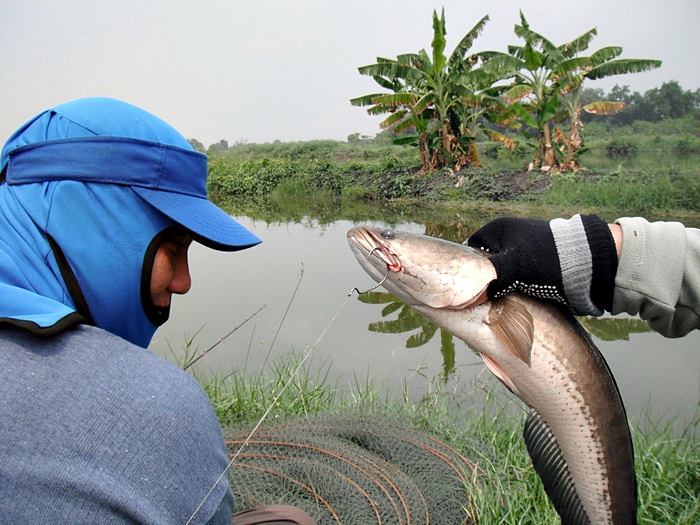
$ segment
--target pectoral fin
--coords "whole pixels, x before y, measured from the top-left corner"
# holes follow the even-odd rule
[[[565,459],[555,437],[547,424],[537,411],[532,410],[526,420],[523,435],[527,448],[535,469],[541,479],[546,492],[564,524],[581,525],[590,524],[590,520],[583,507]]]
[[[480,354],[485,364],[492,374],[498,379],[513,393],[518,396],[520,396],[520,393],[514,383],[510,378],[506,372],[502,369],[498,363],[485,354]]]
[[[513,354],[529,366],[531,365],[531,352],[534,334],[534,323],[531,315],[525,306],[513,299],[504,298],[492,302],[491,308],[486,318],[485,322],[492,330],[500,342]]]

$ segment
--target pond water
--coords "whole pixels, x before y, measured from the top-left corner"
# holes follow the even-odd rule
[[[193,244],[189,263],[194,286],[188,295],[174,297],[170,321],[157,331],[150,348],[157,354],[174,361],[182,360],[187,339],[195,335],[194,344],[201,351],[207,349],[265,304],[264,309],[194,365],[199,374],[219,371],[226,373],[245,368],[254,373],[291,352],[301,355],[316,343],[310,357],[311,368],[324,371],[328,382],[343,390],[356,391],[369,382],[383,391],[417,400],[436,385],[445,370],[449,370],[445,390],[465,403],[477,402],[484,383],[495,384],[479,358],[461,341],[454,339],[454,356],[445,351],[439,332],[423,345],[407,349],[408,337],[420,333],[420,328],[395,334],[368,330],[373,323],[396,320],[398,312],[382,317],[383,304],[367,304],[348,292],[353,288],[366,289],[375,285],[357,263],[347,245],[346,231],[361,223],[387,227],[384,223],[337,221],[322,226],[311,221],[271,223],[239,217],[239,221],[264,240],[260,246],[237,253],[221,253]],[[653,332],[631,333],[628,340],[603,340],[594,336],[594,340],[606,358],[616,378],[630,417],[634,419],[643,411],[657,421],[675,420],[681,425],[697,417],[700,398],[700,330],[680,339],[666,339]],[[415,222],[390,225],[396,229],[426,234],[426,227]]]

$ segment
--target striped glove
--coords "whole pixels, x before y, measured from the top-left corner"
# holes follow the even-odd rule
[[[618,261],[614,240],[606,222],[595,215],[577,215],[569,219],[537,220],[514,218],[499,218],[488,223],[472,235],[466,242],[469,246],[482,249],[492,254],[490,258],[497,272],[497,279],[491,282],[487,291],[489,298],[494,299],[516,290],[535,297],[553,299],[569,305],[577,315],[600,315],[611,308]]]

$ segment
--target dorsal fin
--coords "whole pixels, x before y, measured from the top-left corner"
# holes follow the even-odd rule
[[[584,509],[574,484],[572,477],[557,441],[547,424],[536,410],[532,410],[526,420],[523,432],[523,436],[534,467],[542,482],[546,492],[562,520],[563,525],[590,525],[590,520]]]
[[[486,318],[485,322],[492,330],[500,342],[510,351],[529,366],[531,365],[531,355],[534,333],[534,323],[531,315],[525,306],[515,300],[506,297],[492,302],[490,310]]]

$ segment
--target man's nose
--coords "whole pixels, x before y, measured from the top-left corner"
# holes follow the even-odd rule
[[[169,287],[171,292],[177,294],[185,294],[191,289],[191,278],[189,268],[187,255],[186,255],[178,260],[174,271],[172,280]]]

